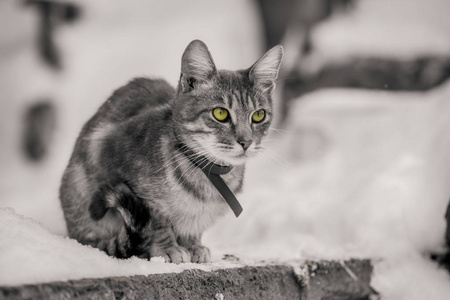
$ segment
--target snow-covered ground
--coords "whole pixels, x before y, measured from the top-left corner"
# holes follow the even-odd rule
[[[450,193],[450,102],[450,82],[430,91],[419,93],[331,89],[306,95],[291,108],[289,118],[283,128],[275,126],[267,142],[267,151],[249,164],[244,193],[238,197],[245,210],[237,220],[231,213],[206,232],[204,243],[212,248],[214,264],[197,268],[234,267],[234,263],[219,261],[224,254],[233,254],[248,262],[260,260],[325,259],[357,257],[374,259],[375,267],[373,285],[387,299],[450,299],[450,276],[427,258],[427,253],[443,251],[445,224],[444,216]],[[116,260],[64,237],[65,227],[57,197],[59,180],[81,125],[112,90],[136,75],[159,75],[174,83],[177,79],[179,58],[189,40],[199,37],[207,43],[219,67],[234,69],[250,65],[260,52],[258,21],[251,3],[238,0],[211,4],[204,0],[199,11],[194,7],[183,7],[183,12],[177,13],[172,6],[161,2],[135,1],[141,8],[104,6],[104,2],[79,1],[90,9],[77,27],[62,29],[60,43],[66,54],[67,68],[60,77],[40,68],[30,46],[1,60],[0,79],[2,102],[0,113],[2,146],[0,150],[0,207],[11,207],[15,210],[0,208],[0,286],[90,277],[168,272],[177,272],[194,266],[190,264],[177,266],[156,261],[149,262],[137,259]],[[339,16],[325,23],[315,31],[314,38],[318,46],[319,58],[335,60],[356,55],[380,55],[405,58],[425,54],[441,54],[450,48],[450,22],[445,13],[450,10],[450,3],[444,0],[422,1],[366,0],[348,17]],[[31,165],[23,160],[18,149],[21,108],[38,93],[54,95],[58,100],[59,124],[55,145],[49,159],[41,165]],[[23,24],[32,25],[32,15],[20,19]],[[115,22],[121,10],[127,11],[119,24]],[[24,28],[18,36],[27,37],[31,29]],[[187,10],[198,17],[189,17]],[[195,26],[195,35],[189,31]]]
[[[178,265],[165,263],[163,258],[153,258],[149,261],[134,257],[126,260],[118,260],[97,249],[84,246],[74,240],[52,233],[35,220],[18,215],[10,208],[0,208],[0,249],[1,253],[0,264],[1,268],[0,277],[0,285],[17,285],[21,284],[71,280],[72,279],[138,275],[166,273],[171,272],[177,273],[187,269],[199,269],[207,271],[222,268],[230,268],[242,266],[242,263],[230,261],[219,261],[209,264],[201,264],[187,263]]]

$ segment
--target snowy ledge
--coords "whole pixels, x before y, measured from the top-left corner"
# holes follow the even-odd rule
[[[269,261],[259,261],[240,259],[233,255],[228,255],[209,264],[198,264],[186,263],[177,265],[165,263],[156,259],[149,261],[134,257],[126,260],[115,259],[97,249],[81,245],[74,240],[53,234],[40,224],[32,219],[18,215],[12,209],[4,208],[0,210],[0,289],[0,299],[199,299],[355,299],[367,299],[371,291],[370,284],[373,269],[370,260],[328,261],[285,260]]]
[[[246,266],[237,268],[206,271],[196,269],[186,270],[180,273],[172,273],[103,278],[97,279],[86,279],[31,285],[9,287],[5,286],[0,287],[0,299],[171,299],[305,299],[309,300],[330,299],[368,299],[372,293],[370,282],[372,271],[372,266],[369,260],[351,260],[346,262],[326,261],[292,262],[292,264],[253,266]]]

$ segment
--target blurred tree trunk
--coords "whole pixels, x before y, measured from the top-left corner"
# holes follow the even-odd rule
[[[257,0],[263,23],[266,42],[266,50],[282,42],[288,28],[296,27],[306,34],[304,34],[305,39],[301,41],[300,49],[308,51],[310,44],[309,37],[309,33],[312,27],[319,22],[327,18],[334,12],[342,8],[347,7],[355,1],[353,0],[266,0]]]
[[[284,89],[284,99],[289,101],[304,94],[321,88],[342,87],[387,90],[397,91],[401,90],[406,91],[421,91],[430,89],[435,87],[447,80],[450,76],[450,57],[422,57],[412,60],[399,61],[399,60],[370,57],[360,57],[338,64],[328,65],[323,68],[314,74],[303,72],[301,68],[293,69],[286,79]]]

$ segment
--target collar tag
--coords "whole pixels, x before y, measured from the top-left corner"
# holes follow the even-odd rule
[[[180,150],[192,163],[203,171],[203,172],[222,196],[234,213],[237,218],[243,210],[243,209],[239,202],[220,175],[226,174],[230,172],[233,168],[232,166],[223,166],[215,164],[211,162],[203,156],[198,155],[184,145],[179,145]]]

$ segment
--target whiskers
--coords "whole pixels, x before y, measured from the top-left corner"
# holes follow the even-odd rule
[[[220,144],[218,144],[215,146],[219,149],[226,150],[233,150],[234,148],[233,146],[226,144],[219,143]]]
[[[271,134],[270,132],[262,141],[264,144],[269,143],[277,144],[281,144],[288,136],[289,131],[288,130],[284,130],[271,127],[268,129],[271,130]]]
[[[285,158],[275,151],[259,145],[259,146],[255,147],[255,151],[257,152],[258,156],[261,156],[268,161],[274,163],[277,167],[281,167],[287,171],[291,171],[294,167],[291,163],[286,160]]]
[[[187,146],[183,145],[180,149],[183,155],[187,156],[189,159],[194,160],[201,165],[207,161],[214,162],[214,160],[209,154],[207,150],[199,146],[193,147],[188,148]],[[181,172],[179,178],[177,178],[180,184],[183,185],[188,179],[192,178],[198,168],[198,166],[190,162]],[[200,170],[203,171],[209,164],[205,164]],[[194,153],[187,153],[188,150],[190,150]],[[176,168],[180,167],[180,164]],[[183,178],[183,181],[179,181]],[[196,179],[194,182],[198,182]]]
[[[184,153],[180,152],[173,156],[158,169],[154,172],[154,175],[156,175],[161,171],[169,167],[170,165],[175,164],[177,163],[178,159],[184,155]]]
[[[164,162],[159,169],[155,171],[156,175],[173,179],[181,185],[188,184],[193,187],[201,188],[202,181],[198,178],[203,176],[201,168],[208,168],[207,162],[211,162],[218,165],[239,165],[247,162],[255,157],[260,156],[265,161],[288,171],[294,167],[285,158],[274,150],[273,147],[268,148],[263,146],[265,142],[280,142],[281,138],[265,139],[263,144],[257,143],[246,151],[236,145],[225,142],[220,142],[213,138],[206,138],[204,135],[200,136],[191,135],[189,140],[185,141],[185,144],[179,146],[177,151],[170,150],[170,152],[164,153]],[[282,135],[288,131],[275,128],[271,128],[276,133]]]
[[[290,132],[287,130],[278,129],[273,127],[269,127],[269,130],[271,130],[276,133],[283,137],[287,136],[286,135],[286,133]]]

